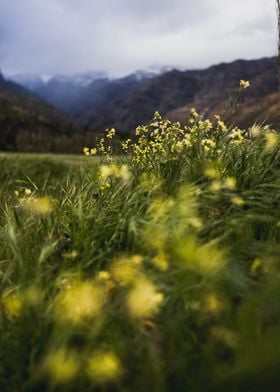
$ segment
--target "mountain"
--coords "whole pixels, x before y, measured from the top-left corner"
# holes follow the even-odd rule
[[[195,97],[193,101],[186,103],[167,113],[166,117],[174,121],[185,122],[190,109],[194,106],[199,113],[205,117],[212,118],[215,113],[223,114],[225,110],[225,104],[229,97],[236,89],[239,79],[250,80],[250,88],[244,92],[243,98],[237,109],[230,119],[231,125],[238,125],[242,127],[247,127],[251,126],[255,123],[268,123],[275,126],[280,126],[280,100],[277,73],[277,64],[275,58],[265,58],[265,59],[250,61],[239,60],[229,64],[221,64],[210,68],[199,75],[200,80],[203,80],[203,87]]]
[[[78,74],[71,76],[65,76],[61,75],[55,76],[43,84],[35,83],[34,78],[32,83],[22,76],[16,79],[22,81],[21,83],[50,104],[55,106],[69,115],[84,123],[87,121],[87,112],[100,110],[112,100],[122,97],[143,85],[146,81],[151,79],[155,74],[151,72],[138,71],[133,74],[119,79],[109,79],[104,72],[89,72]]]
[[[110,79],[103,73],[86,73],[69,76],[57,76],[42,84],[38,80],[28,84],[33,92],[49,103],[73,118],[88,129],[92,129],[98,132],[110,127],[115,127],[121,134],[130,133],[140,124],[148,122],[157,109],[164,117],[185,123],[190,108],[195,107],[204,116],[212,116],[217,113],[223,114],[225,105],[229,96],[238,88],[240,79],[250,80],[251,87],[244,92],[244,96],[236,112],[231,118],[231,123],[244,127],[250,126],[256,121],[264,121],[276,125],[280,125],[280,110],[277,98],[278,94],[277,63],[275,57],[256,60],[239,60],[229,63],[223,63],[199,70],[179,70],[173,69],[159,74],[152,72],[138,71],[128,76],[117,79]]]
[[[47,102],[48,103],[69,115],[73,115],[74,110],[79,103],[84,91],[87,87],[96,80],[107,80],[107,76],[106,73],[97,71],[90,71],[69,76],[57,75],[44,81],[43,78],[35,74],[25,74],[11,75],[10,79],[18,83]]]
[[[11,81],[16,83],[22,86],[28,90],[32,92],[33,91],[34,92],[44,87],[44,82],[40,75],[36,74],[16,74],[12,75],[6,75],[6,78]]]
[[[196,107],[206,116],[215,112],[223,112],[225,103],[229,95],[238,87],[240,79],[250,80],[252,86],[245,92],[243,105],[248,105],[243,107],[239,120],[239,126],[252,125],[255,109],[257,112],[257,102],[267,101],[267,108],[264,112],[262,117],[270,121],[269,103],[271,94],[276,94],[278,90],[276,58],[266,58],[258,60],[240,60],[230,63],[224,63],[210,67],[204,70],[193,70],[183,71],[173,70],[150,80],[143,85],[129,93],[111,100],[97,109],[94,105],[86,114],[86,122],[96,129],[102,129],[108,127],[114,127],[124,132],[130,132],[138,125],[149,121],[156,109],[163,115],[174,120],[185,121],[189,108]],[[251,108],[252,112],[248,118],[245,116],[245,107]],[[278,115],[272,118],[280,125],[280,110]]]
[[[115,127],[121,132],[127,132],[133,130],[138,124],[148,122],[155,110],[159,110],[163,113],[167,113],[171,109],[184,104],[186,102],[193,99],[195,93],[199,91],[199,85],[196,80],[178,71],[174,70],[158,77],[147,80],[131,91],[120,96],[113,97],[98,108],[93,107],[85,113],[85,121],[95,129],[103,129],[109,127]]]
[[[87,124],[91,125],[92,118],[97,119],[103,113],[107,113],[106,108],[110,107],[111,102],[116,102],[119,100],[125,99],[125,97],[130,96],[133,92],[138,90],[151,80],[151,76],[140,72],[118,79],[108,80],[104,79],[95,81],[85,89],[83,93],[72,112],[74,117]],[[100,128],[104,129],[106,125],[103,121]],[[99,129],[98,128],[95,123],[95,129]]]
[[[89,142],[89,135],[81,130],[74,121],[65,114],[60,111],[29,92],[24,88],[16,83],[6,80],[0,72],[0,150],[23,151],[39,151],[46,152],[55,151],[68,152],[81,151],[84,144]],[[94,136],[91,132],[90,139],[92,140]]]

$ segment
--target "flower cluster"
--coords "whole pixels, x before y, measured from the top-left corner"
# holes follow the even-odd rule
[[[241,80],[240,81],[240,87],[243,89],[249,88],[250,86],[250,82],[249,81]]]

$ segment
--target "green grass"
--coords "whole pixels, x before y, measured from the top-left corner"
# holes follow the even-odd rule
[[[97,147],[105,154],[100,158],[82,157],[0,154],[0,193],[0,279],[1,301],[0,326],[0,386],[3,391],[223,391],[249,391],[277,390],[280,359],[280,302],[279,298],[280,282],[280,208],[280,156],[278,135],[268,129],[262,129],[252,137],[244,132],[233,134],[225,129],[219,120],[210,125],[192,113],[189,125],[172,124],[157,115],[147,127],[139,128],[127,155],[111,158],[108,148],[110,139]]]

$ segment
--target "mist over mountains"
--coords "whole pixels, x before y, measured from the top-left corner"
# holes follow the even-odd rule
[[[143,85],[145,81],[156,77],[157,73],[138,71],[130,75],[117,79],[110,79],[105,72],[100,71],[98,72],[85,72],[71,76],[57,75],[45,81],[38,75],[15,75],[9,76],[13,81],[19,83],[31,92],[34,93],[50,104],[55,106],[69,115],[79,120],[84,123],[87,111],[95,110],[118,97],[124,96],[133,90],[138,88]]]
[[[231,121],[242,127],[247,127],[258,121],[264,121],[273,125],[280,125],[280,109],[278,91],[277,68],[276,58],[272,57],[255,60],[238,60],[231,63],[223,63],[201,70],[190,70],[182,71],[174,69],[159,73],[140,71],[118,79],[111,79],[103,72],[87,72],[71,76],[58,75],[46,80],[38,75],[18,75],[12,76],[12,82],[0,75],[0,87],[1,113],[7,112],[8,108],[25,113],[25,121],[32,117],[33,139],[40,129],[41,134],[48,135],[48,128],[51,128],[51,134],[62,135],[76,134],[83,138],[87,134],[86,140],[110,127],[116,128],[121,135],[131,134],[136,127],[149,121],[156,109],[164,116],[173,120],[184,122],[191,107],[195,107],[205,116],[211,116],[216,113],[223,113],[225,102],[228,96],[238,87],[240,79],[250,80],[251,86],[246,92],[242,103]],[[22,128],[27,129],[22,119],[18,122],[13,118],[13,134],[22,135]],[[6,128],[10,129],[9,120],[6,116],[2,123],[2,134]],[[44,133],[42,129],[42,121],[44,121]],[[0,147],[5,148],[4,141]]]

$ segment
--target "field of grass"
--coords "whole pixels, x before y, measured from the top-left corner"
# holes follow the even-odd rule
[[[149,125],[137,128],[135,139],[123,143],[123,153],[113,159],[111,144],[114,132],[110,130],[96,148],[100,158],[86,157],[0,154],[0,242],[0,390],[5,392],[32,391],[134,391],[275,391],[279,390],[280,340],[280,155],[278,133],[266,127],[255,127],[249,130],[230,129],[217,117],[213,122],[201,119],[193,110],[186,126],[162,120],[157,113]]]

